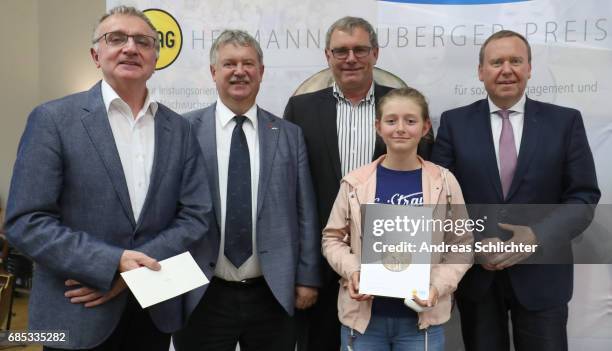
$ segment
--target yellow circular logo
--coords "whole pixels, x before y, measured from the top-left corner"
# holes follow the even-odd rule
[[[181,28],[176,20],[172,15],[165,11],[160,9],[148,9],[143,11],[157,30],[159,42],[160,42],[160,54],[156,66],[156,70],[160,70],[165,68],[172,64],[179,56],[182,46],[182,40],[183,40]]]

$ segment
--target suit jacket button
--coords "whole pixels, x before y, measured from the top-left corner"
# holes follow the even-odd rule
[[[217,265],[213,262],[209,262],[209,266],[212,268],[213,268]]]

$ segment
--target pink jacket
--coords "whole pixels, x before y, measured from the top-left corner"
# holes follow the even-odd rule
[[[361,220],[360,205],[364,203],[374,203],[376,188],[376,167],[386,156],[382,156],[378,160],[353,171],[343,178],[340,189],[331,212],[327,225],[323,231],[322,251],[333,269],[341,276],[338,303],[339,319],[343,324],[364,334],[370,319],[372,304],[371,300],[359,302],[350,298],[348,290],[348,280],[352,273],[360,270],[361,244]],[[458,283],[473,262],[473,254],[459,253],[445,253],[441,254],[432,254],[431,277],[431,284],[437,288],[439,295],[438,304],[432,309],[419,314],[419,328],[445,323],[450,317],[451,307],[451,295],[456,288]],[[422,183],[424,204],[435,204],[434,218],[446,218],[447,192],[452,195],[451,204],[463,204],[464,200],[458,182],[450,172],[432,163],[419,158],[422,165]],[[451,233],[433,232],[432,237],[432,244],[443,242],[450,244],[469,244],[474,240],[470,232],[461,236]],[[464,206],[453,206],[453,219],[468,218]],[[442,172],[446,173],[448,189],[445,184]],[[453,264],[439,264],[444,261],[451,261]]]

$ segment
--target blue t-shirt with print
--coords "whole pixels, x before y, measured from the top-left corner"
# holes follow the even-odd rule
[[[377,176],[375,203],[398,205],[423,206],[422,178],[422,169],[407,171],[399,171],[386,168],[378,164],[376,178]],[[373,315],[388,317],[405,318],[416,318],[416,312],[405,306],[402,299],[377,296],[373,299],[372,312]]]

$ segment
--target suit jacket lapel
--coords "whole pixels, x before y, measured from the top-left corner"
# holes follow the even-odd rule
[[[154,116],[155,132],[154,156],[151,177],[144,204],[140,214],[140,218],[137,219],[137,228],[140,224],[152,199],[153,195],[165,173],[165,169],[168,163],[167,164],[168,155],[173,151],[170,149],[172,134],[169,119],[170,117],[164,113],[161,107],[157,111],[155,118]]]
[[[280,132],[281,125],[265,111],[257,107],[257,128],[259,135],[259,189],[257,189],[257,215],[261,209],[268,185],[270,181],[270,174],[274,161],[274,157],[278,143],[278,136]]]
[[[321,131],[324,137],[328,152],[328,154],[331,160],[333,170],[339,183],[342,177],[340,157],[339,152],[336,119],[337,121],[336,101],[332,92],[332,88],[327,88],[319,94],[320,102],[318,105],[318,114],[320,123]]]
[[[477,119],[473,125],[473,131],[470,140],[466,140],[466,142],[471,142],[475,151],[482,156],[483,167],[487,170],[489,180],[497,195],[498,199],[503,200],[503,196],[500,178],[491,127],[491,117],[487,98],[481,101],[478,107],[474,118]],[[466,128],[470,128],[470,126],[466,126]]]
[[[259,184],[257,200],[257,215],[260,212],[269,182],[271,170],[277,148],[281,125],[265,111],[258,107],[257,109],[259,146],[260,160]]]
[[[114,139],[104,104],[102,98],[100,82],[89,91],[88,102],[84,108],[87,112],[82,118],[82,122],[87,133],[98,154],[102,161],[116,193],[128,219],[134,227],[136,225],[132,209],[128,190],[120,158]]]
[[[199,140],[204,157],[207,175],[208,178],[211,183],[211,190],[213,198],[215,214],[218,225],[221,225],[221,209],[219,188],[218,167],[216,136],[216,117],[215,113],[216,109],[216,102],[209,107],[205,109],[202,115],[198,117],[197,121],[195,124],[196,128],[195,132]]]
[[[535,152],[536,152],[539,140],[538,116],[538,105],[531,99],[527,98],[525,104],[524,120],[523,131],[520,146],[516,169],[513,178],[511,186],[508,192],[507,199],[510,199],[512,195],[516,192],[520,184],[521,180],[524,176],[527,170]]]

